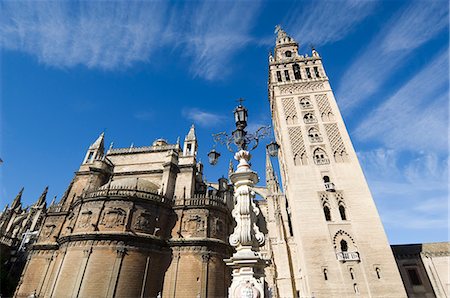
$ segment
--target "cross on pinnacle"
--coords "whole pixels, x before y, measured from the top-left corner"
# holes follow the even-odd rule
[[[239,105],[242,106],[242,102],[245,101],[243,98],[240,98],[236,101],[239,102]]]

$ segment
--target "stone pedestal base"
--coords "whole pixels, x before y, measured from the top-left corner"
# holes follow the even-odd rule
[[[237,252],[229,259],[225,259],[226,264],[232,268],[232,283],[229,289],[229,298],[265,298],[265,290],[264,269],[267,265],[265,260],[261,259],[258,253],[253,251],[249,248],[247,249],[242,249]]]

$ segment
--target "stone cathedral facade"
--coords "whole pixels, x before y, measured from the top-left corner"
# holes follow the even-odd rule
[[[25,251],[27,259],[14,297],[227,297],[232,274],[224,262],[234,252],[228,241],[234,224],[231,214],[234,205],[232,184],[225,177],[214,183],[208,183],[203,177],[203,165],[197,161],[197,138],[192,126],[182,143],[170,144],[163,140],[157,140],[150,146],[106,149],[103,133],[90,147],[61,200],[46,207],[42,199],[38,200],[35,208],[39,215],[32,228],[38,232],[33,243]],[[269,101],[276,141],[280,145],[279,162],[283,188],[279,183],[270,158],[266,156],[266,186],[253,188],[264,198],[257,202],[261,210],[257,223],[266,235],[266,242],[259,252],[269,265],[266,269],[267,297],[291,298],[298,297],[406,297],[405,289],[385,233],[318,53],[313,49],[311,56],[298,54],[298,44],[278,27],[274,53],[269,56]],[[5,210],[0,219],[1,231],[15,231],[9,215],[21,214],[19,197],[14,204],[14,211]],[[7,236],[19,243],[20,234],[17,229],[14,235]],[[8,223],[1,222],[7,217]]]

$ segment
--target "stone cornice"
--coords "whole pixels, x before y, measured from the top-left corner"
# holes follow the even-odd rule
[[[58,243],[60,246],[65,244],[82,242],[87,241],[102,241],[109,244],[117,242],[121,242],[125,245],[128,245],[140,247],[167,247],[167,241],[151,235],[139,235],[131,233],[118,233],[114,234],[96,233],[85,233],[83,234],[73,234],[68,236],[64,236],[58,239]]]

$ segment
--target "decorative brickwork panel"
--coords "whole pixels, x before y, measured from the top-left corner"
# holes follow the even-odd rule
[[[294,161],[295,165],[303,165],[307,164],[307,160],[306,151],[303,138],[302,135],[301,129],[298,125],[297,127],[290,127],[288,130],[289,136],[291,143],[292,152],[294,156]]]
[[[324,121],[329,121],[334,120],[334,116],[332,112],[331,106],[330,106],[328,98],[326,94],[319,94],[315,96],[315,97],[320,113],[323,122]]]
[[[285,115],[287,124],[296,124],[298,119],[297,113],[294,102],[293,98],[286,98],[282,99],[282,102]]]
[[[329,204],[328,193],[326,192],[319,192],[319,194],[321,201],[322,205]]]
[[[338,162],[343,162],[347,161],[347,153],[338,128],[337,124],[333,123],[331,124],[325,124],[325,129],[332,149],[335,161]]]
[[[336,191],[335,193],[336,199],[338,203],[344,203],[344,199],[343,195],[341,191]]]
[[[295,84],[283,85],[279,87],[280,89],[280,93],[283,94],[292,94],[309,91],[313,91],[325,89],[322,82],[309,82],[307,83]]]

